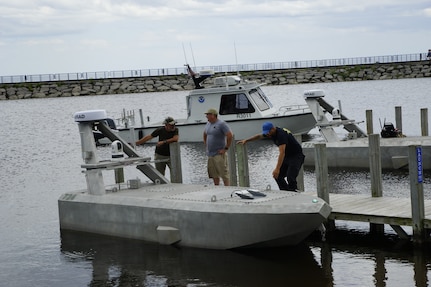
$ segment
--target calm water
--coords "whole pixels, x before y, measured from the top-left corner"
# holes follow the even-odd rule
[[[187,92],[167,92],[142,94],[7,101],[0,102],[0,113],[2,118],[0,160],[0,243],[0,286],[430,286],[431,265],[430,250],[417,250],[399,240],[387,226],[387,236],[380,241],[368,237],[366,223],[337,222],[338,231],[325,243],[314,237],[298,247],[249,252],[218,251],[177,248],[71,232],[60,234],[58,218],[57,200],[62,193],[86,188],[85,180],[80,168],[82,162],[78,129],[71,116],[77,111],[92,109],[106,109],[111,116],[118,117],[123,108],[127,110],[142,108],[144,115],[155,121],[167,116],[184,117],[186,110],[184,98]],[[365,120],[365,109],[374,110],[374,131],[380,131],[379,118],[394,122],[394,106],[403,106],[403,132],[408,135],[420,135],[420,108],[430,108],[429,91],[430,79],[379,81],[263,87],[277,107],[302,102],[302,91],[309,89],[325,89],[326,99],[335,106],[340,99],[343,111],[350,119]],[[276,184],[269,178],[276,159],[276,147],[260,142],[252,142],[249,147],[251,186],[258,188]],[[206,159],[202,144],[181,144],[183,176],[184,183],[211,183],[206,175]],[[369,193],[370,181],[368,171],[331,170],[331,191],[339,193]],[[409,181],[407,172],[384,173],[383,191],[386,196],[408,197]],[[305,189],[311,191],[315,190],[314,170],[305,170]],[[140,146],[137,151],[144,156],[153,156],[154,146]],[[125,168],[126,179],[143,176],[133,168]],[[424,187],[426,197],[430,198],[430,175],[427,173]],[[100,148],[100,158],[110,158],[110,147]],[[115,175],[106,172],[105,183],[113,184]]]

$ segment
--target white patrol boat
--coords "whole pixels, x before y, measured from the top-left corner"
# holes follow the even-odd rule
[[[250,136],[251,132],[261,127],[264,122],[271,121],[274,125],[288,128],[293,134],[306,134],[315,127],[316,121],[307,105],[303,104],[284,106],[276,109],[260,87],[264,84],[244,80],[238,75],[215,77],[210,84],[203,86],[204,80],[210,81],[215,72],[209,71],[204,71],[197,75],[187,66],[196,88],[190,91],[186,98],[187,108],[187,117],[182,119],[176,119],[180,134],[180,142],[201,142],[204,126],[207,121],[204,113],[211,108],[215,108],[219,113],[218,118],[227,122],[238,140]],[[152,132],[156,127],[164,126],[162,122],[155,123],[143,126],[135,126],[134,112],[130,112],[127,116],[124,112],[124,118],[128,118],[129,123],[127,127],[116,128],[120,137],[130,143],[134,143],[138,139]],[[96,140],[96,144],[107,144],[111,142],[98,133]],[[141,123],[144,123],[141,112]]]

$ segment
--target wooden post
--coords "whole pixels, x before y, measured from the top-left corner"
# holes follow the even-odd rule
[[[145,126],[144,125],[143,113],[142,109],[139,109],[140,121],[141,127]]]
[[[171,164],[170,175],[170,181],[173,183],[182,183],[182,174],[181,157],[180,146],[179,142],[174,142],[169,144],[170,152],[170,160]]]
[[[402,124],[402,107],[400,106],[396,106],[395,109],[395,116],[396,128],[402,131],[403,131]]]
[[[302,166],[297,177],[297,186],[298,190],[304,191],[305,190],[304,183],[304,171],[303,166]],[[294,136],[296,140],[297,140],[299,144],[302,144],[302,135],[300,134],[295,134]]]
[[[372,197],[382,197],[382,170],[381,165],[380,142],[380,135],[376,134],[371,134],[369,137],[369,155],[370,169],[371,185],[371,189]]]
[[[380,135],[376,134],[370,134],[369,137],[369,155],[370,169],[371,187],[371,191],[372,197],[382,197],[382,171],[381,166],[380,143]],[[380,224],[370,223],[370,232],[375,234],[379,234],[384,235],[384,224]]]
[[[233,137],[231,144],[228,150],[228,164],[230,176],[230,185],[233,186],[237,186],[238,184],[237,172],[236,163],[236,149],[235,138]]]
[[[326,153],[326,143],[315,143],[315,165],[316,181],[317,193],[318,197],[324,200],[330,205],[329,199],[328,176],[327,154]]]
[[[422,153],[422,147],[420,146],[411,145],[408,147],[409,161],[410,191],[411,191],[411,205],[413,226],[413,241],[416,243],[422,243],[426,239],[426,235],[424,227],[423,222],[425,216],[424,207],[423,178]]]
[[[328,166],[327,162],[326,143],[315,143],[315,163],[316,183],[317,193],[318,197],[322,199],[330,205],[329,191],[328,180]],[[335,230],[335,220],[330,220],[328,219],[325,225],[328,230]]]
[[[368,136],[369,134],[373,134],[373,119],[372,110],[366,110],[366,120],[367,132]]]
[[[423,108],[420,110],[421,118],[421,132],[422,136],[427,136],[429,135],[428,130],[428,110],[427,108]]]
[[[245,144],[236,144],[237,160],[238,172],[239,186],[244,187],[249,187],[250,185],[249,175],[248,162],[247,145]]]

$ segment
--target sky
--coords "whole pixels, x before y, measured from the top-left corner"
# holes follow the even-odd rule
[[[431,0],[363,0],[359,1],[339,0],[304,0],[300,1],[246,0],[225,1],[221,0],[55,0],[0,0],[0,76],[151,69],[183,67],[186,62],[194,66],[226,65],[332,59],[368,56],[426,53],[431,46]]]

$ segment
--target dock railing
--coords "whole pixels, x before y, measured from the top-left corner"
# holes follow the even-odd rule
[[[199,66],[193,68],[197,71],[206,70],[212,70],[217,73],[232,72],[242,72],[262,70],[268,70],[291,69],[337,66],[357,65],[381,63],[389,63],[406,62],[427,60],[426,53],[414,53],[412,54],[405,54],[378,56],[358,57],[332,59],[310,60],[279,62],[227,65],[221,65]],[[97,79],[120,78],[129,78],[159,76],[169,76],[187,74],[187,67],[178,67],[175,68],[139,69],[112,71],[84,72],[60,73],[24,75],[9,75],[0,76],[0,84],[7,83],[42,82],[63,81],[82,80]]]

